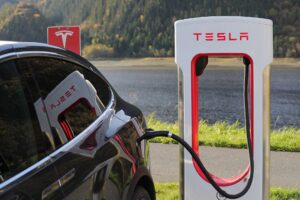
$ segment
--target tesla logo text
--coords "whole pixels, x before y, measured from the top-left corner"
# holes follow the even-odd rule
[[[53,102],[50,106],[50,108],[51,110],[58,107],[63,103],[69,98],[76,92],[76,89],[74,85],[73,85],[66,91],[65,92],[65,93],[59,97],[58,98],[54,104]]]
[[[249,36],[248,32],[244,32],[236,33],[235,34],[230,32],[217,32],[219,33],[208,32],[202,33],[204,32],[194,32],[193,34],[196,41],[202,41],[200,40],[209,41],[247,41],[249,40]]]
[[[58,38],[60,36],[62,39],[64,49],[66,46],[67,37],[70,36],[74,35],[73,34],[73,32],[71,31],[65,30],[61,30],[63,31],[59,31],[55,32],[55,34]]]

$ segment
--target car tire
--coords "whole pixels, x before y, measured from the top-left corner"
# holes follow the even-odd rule
[[[148,192],[144,187],[140,186],[139,186],[135,189],[133,197],[133,200],[151,200],[150,194]]]

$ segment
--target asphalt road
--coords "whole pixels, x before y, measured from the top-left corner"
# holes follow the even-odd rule
[[[172,122],[177,120],[177,70],[174,65],[168,66],[139,66],[133,67],[129,66],[117,67],[115,66],[111,68],[105,67],[100,68],[100,70],[124,99],[136,105],[142,110],[145,115],[155,112],[157,117],[163,120]],[[199,112],[201,118],[211,123],[221,120],[232,123],[238,120],[243,123],[244,119],[243,102],[243,70],[236,67],[222,68],[215,66],[210,66],[200,78],[199,83],[200,107]],[[276,68],[272,69],[271,78],[271,128],[279,128],[285,126],[293,126],[300,127],[300,68],[286,68]]]
[[[201,158],[209,171],[221,177],[230,177],[239,175],[244,170],[248,164],[248,154],[247,150],[225,148],[205,147],[200,147],[202,157]],[[179,178],[179,146],[172,144],[150,144],[151,172],[153,177],[156,182],[178,182]],[[300,188],[300,153],[275,152],[271,152],[271,163],[270,176],[271,186],[287,187],[292,188]]]

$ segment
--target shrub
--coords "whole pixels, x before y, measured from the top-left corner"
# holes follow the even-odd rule
[[[83,56],[87,58],[88,59],[92,59],[104,57],[110,57],[114,56],[114,51],[112,47],[107,46],[103,44],[91,44],[93,45],[88,45],[84,47],[83,52]]]

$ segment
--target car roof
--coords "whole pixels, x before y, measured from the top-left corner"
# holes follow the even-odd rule
[[[33,42],[24,42],[4,41],[0,41],[0,56],[6,54],[10,53],[14,53],[28,51],[40,51],[57,53],[74,59],[78,61],[83,62],[81,61],[87,62],[87,60],[81,57],[81,56],[63,48],[47,44],[43,43]],[[90,65],[89,61],[88,64]]]
[[[41,48],[39,49],[44,49],[46,48],[50,50],[51,49],[55,51],[56,50],[63,50],[62,48],[58,47],[43,43],[31,42],[25,42],[7,41],[0,41],[0,54],[4,54],[4,53],[17,51],[21,49],[26,49],[28,50],[33,49],[31,50],[36,49],[34,50]]]
[[[11,41],[0,41],[0,46],[9,44],[13,44],[17,42]]]
[[[89,61],[79,55],[72,52],[66,49],[59,47],[43,43],[33,42],[25,42],[5,41],[0,41],[0,56],[11,53],[15,53],[29,51],[39,51],[55,53],[66,56],[71,59],[80,63],[86,66],[94,67],[93,66]]]

